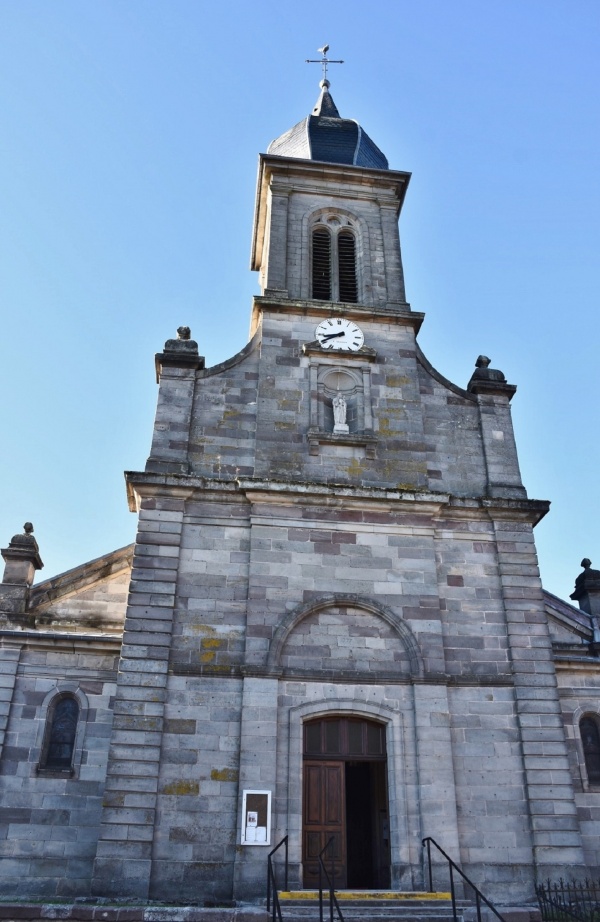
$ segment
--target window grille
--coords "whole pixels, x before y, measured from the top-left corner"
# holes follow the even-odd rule
[[[588,780],[592,784],[600,784],[600,734],[597,722],[593,717],[588,715],[582,718],[579,725],[581,738],[583,749]]]

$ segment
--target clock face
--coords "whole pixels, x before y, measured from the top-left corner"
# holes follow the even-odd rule
[[[354,322],[344,318],[331,318],[323,321],[316,327],[315,336],[322,348],[338,351],[358,351],[364,343],[364,334]]]

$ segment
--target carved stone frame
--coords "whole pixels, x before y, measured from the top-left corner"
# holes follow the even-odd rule
[[[339,444],[365,447],[367,458],[374,458],[377,440],[373,430],[373,419],[371,389],[371,364],[376,358],[375,350],[364,347],[356,353],[334,353],[322,349],[318,343],[305,344],[303,351],[309,358],[309,384],[310,392],[308,437],[310,454],[317,456],[320,444]],[[352,377],[356,383],[354,392],[357,396],[359,424],[358,431],[346,433],[335,433],[325,428],[324,410],[326,385],[325,377],[336,370]]]

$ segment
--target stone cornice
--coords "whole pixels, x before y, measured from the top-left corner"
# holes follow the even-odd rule
[[[0,632],[0,648],[20,646],[24,648],[35,647],[36,651],[44,650],[48,651],[70,653],[76,652],[93,653],[106,653],[114,656],[119,652],[122,642],[122,635],[110,634],[89,634],[74,632],[63,632],[27,629],[23,630],[18,630],[2,628]]]
[[[125,472],[130,506],[137,509],[136,496],[173,496],[183,499],[191,499],[196,495],[210,495],[215,499],[229,503],[243,501],[273,503],[302,504],[335,507],[350,505],[366,508],[397,510],[402,506],[432,515],[450,516],[454,519],[472,519],[483,512],[492,519],[520,520],[536,524],[548,511],[550,502],[543,500],[515,499],[480,497],[458,497],[445,493],[406,488],[383,488],[309,482],[290,482],[259,478],[241,477],[235,480],[217,480],[193,475]]]
[[[333,684],[372,685],[439,685],[453,687],[513,687],[514,680],[511,674],[485,675],[465,674],[456,676],[443,673],[430,673],[420,677],[396,673],[384,673],[378,674],[370,672],[325,670],[320,671],[268,669],[264,667],[243,665],[217,667],[175,662],[170,665],[170,673],[177,675],[194,675],[207,677],[240,679],[245,676],[295,682],[297,681]]]
[[[252,312],[251,329],[253,335],[258,327],[261,314],[266,310],[282,313],[300,314],[304,316],[326,317],[338,315],[354,320],[359,323],[367,321],[388,323],[392,322],[401,326],[410,326],[418,333],[425,317],[424,313],[411,311],[409,303],[387,308],[356,303],[295,299],[273,295],[254,296]]]

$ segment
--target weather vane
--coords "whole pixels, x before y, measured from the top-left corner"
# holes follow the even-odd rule
[[[327,69],[329,64],[343,64],[344,60],[333,60],[327,58],[327,53],[329,50],[329,44],[326,44],[317,50],[324,56],[320,59],[306,59],[305,63],[316,63],[321,64],[323,71],[322,81],[327,81]]]

